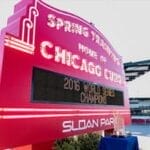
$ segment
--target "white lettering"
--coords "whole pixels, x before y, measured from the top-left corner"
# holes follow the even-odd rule
[[[73,68],[78,69],[80,68],[78,64],[77,66],[77,60],[80,60],[80,57],[77,55],[72,55],[72,58],[71,63],[73,67]]]
[[[80,51],[85,54],[96,59],[97,59],[97,52],[91,49],[84,45],[80,43],[78,45],[79,52]]]
[[[72,132],[84,130],[94,128],[102,127],[113,126],[114,122],[112,117],[108,118],[104,118],[96,119],[91,119],[85,120],[85,119],[74,121],[71,120],[63,121],[62,125],[63,129],[62,131],[63,133]]]
[[[56,46],[55,49],[55,61],[58,62],[62,62],[60,63],[65,64],[66,60],[65,59],[66,50],[62,49],[60,48],[62,47]]]
[[[44,58],[48,59],[52,59],[53,57],[53,55],[49,54],[46,48],[48,47],[49,48],[53,48],[53,44],[51,42],[45,41],[41,43],[41,47],[40,48],[41,54]]]
[[[102,74],[101,66],[97,65],[93,62],[90,61],[90,63],[87,59],[81,58],[80,57],[80,56],[76,54],[74,54],[69,51],[65,49],[63,49],[59,46],[54,46],[52,42],[48,41],[43,41],[41,44],[41,46],[40,51],[42,56],[47,59],[54,59],[55,62],[60,63],[64,65],[67,65],[69,67],[73,67],[71,68],[77,69],[84,72],[88,73],[92,75],[97,75],[95,76],[100,77]],[[49,50],[53,50],[53,54],[51,51]]]
[[[61,18],[57,18],[56,27],[57,31],[58,30],[62,28],[64,24],[62,19]]]
[[[56,26],[55,19],[56,18],[53,14],[49,14],[48,16],[48,20],[47,25],[52,28]]]
[[[83,36],[87,38],[89,37],[89,33],[88,29],[89,31],[88,27],[85,27],[76,23],[72,22],[68,20],[65,20],[61,18],[57,18],[56,16],[52,14],[48,14],[48,21],[47,23],[48,27],[52,28],[56,28],[58,30],[62,29],[65,32],[73,33],[74,34]]]
[[[82,36],[86,38],[91,38],[91,41],[95,43],[103,49],[106,53],[113,61],[115,63],[118,65],[121,65],[121,61],[119,57],[113,50],[112,46],[106,43],[108,43],[103,36],[99,35],[98,33],[93,31],[89,31],[89,28],[80,24],[75,23],[70,21],[71,20],[65,20],[56,16],[53,14],[48,14],[47,19],[47,26],[50,28],[55,28],[57,30],[61,30],[65,32],[67,32],[78,35]],[[94,51],[85,46],[81,46],[81,47],[85,53],[90,56],[96,59],[97,59],[97,55],[96,51]],[[80,50],[80,45],[79,48]]]
[[[101,122],[101,126],[108,126],[113,125],[113,121],[114,123],[113,118],[102,118],[100,122]]]
[[[121,84],[122,83],[121,76],[120,74],[119,76],[119,74],[112,71],[106,68],[104,70],[104,75],[105,79],[110,81],[113,82]]]
[[[104,38],[100,37],[98,34],[93,31],[91,31],[91,37],[92,35],[91,40],[101,47],[108,55],[113,61],[114,62],[119,66],[121,65],[120,59],[118,57],[112,50],[112,48],[106,43],[108,42],[105,42]]]
[[[81,66],[80,70],[83,71],[88,72],[87,64],[87,60],[86,59],[82,59]]]
[[[70,121],[64,121],[62,125],[64,129],[63,132],[63,133],[70,132],[72,129],[72,121],[68,120]]]

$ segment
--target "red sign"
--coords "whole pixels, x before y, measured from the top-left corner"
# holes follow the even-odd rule
[[[90,23],[77,16],[54,8],[46,4],[40,0],[23,0],[15,6],[15,14],[8,19],[8,26],[2,31],[0,47],[1,47],[0,56],[0,142],[0,149],[52,140],[78,134],[100,130],[113,128],[114,123],[113,116],[113,112],[116,111],[124,117],[126,124],[130,123],[130,118],[129,105],[122,62],[121,58],[116,52],[104,36]]]

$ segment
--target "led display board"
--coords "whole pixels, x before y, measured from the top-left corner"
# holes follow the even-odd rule
[[[37,68],[33,68],[33,83],[32,88],[33,86],[32,92],[33,90],[33,96],[32,100],[36,102],[41,102],[41,103],[45,102],[52,103],[52,102],[57,103],[64,103],[68,104],[72,103],[79,104],[88,104],[109,105],[123,105],[123,92],[94,83],[82,80],[68,76],[44,70]]]

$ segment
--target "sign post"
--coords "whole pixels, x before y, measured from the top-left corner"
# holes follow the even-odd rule
[[[126,125],[130,123],[130,114],[128,98],[124,72],[121,58],[101,32],[96,29],[93,25],[85,20],[73,14],[59,10],[48,5],[41,0],[22,0],[15,6],[14,13],[8,20],[8,26],[2,30],[1,35],[0,48],[0,142],[0,149],[10,148],[30,144],[36,145],[39,143],[43,143],[70,136],[101,130],[111,129],[114,127],[113,110],[117,110],[123,117]]]

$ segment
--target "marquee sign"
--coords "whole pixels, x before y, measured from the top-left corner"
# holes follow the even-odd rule
[[[36,143],[94,131],[113,128],[113,114],[114,110],[119,112],[124,118],[126,124],[130,123],[130,118],[129,105],[121,57],[116,52],[104,36],[90,23],[79,17],[69,13],[59,10],[48,5],[41,0],[23,0],[15,6],[14,14],[8,20],[8,26],[1,31],[0,56],[0,142],[0,149],[22,145]]]

